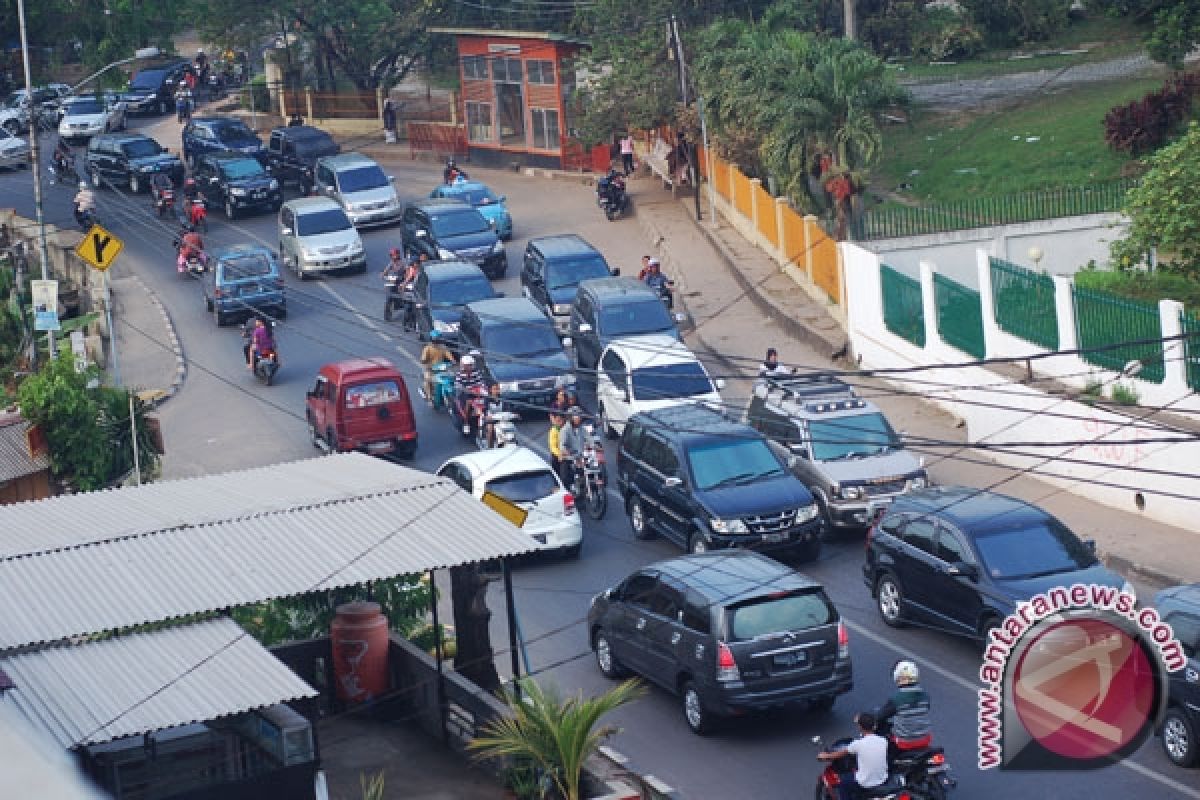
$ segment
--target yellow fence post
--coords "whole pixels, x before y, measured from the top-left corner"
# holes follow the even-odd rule
[[[758,192],[761,188],[762,183],[761,179],[755,178],[749,180],[750,188],[750,199],[751,221],[756,237],[761,237],[762,232],[759,221],[760,208],[759,210]]]
[[[787,199],[779,196],[774,199],[774,210],[778,240],[777,253],[777,259],[782,269],[785,269],[789,261],[789,254],[784,212],[787,207]]]
[[[817,225],[817,218],[813,215],[805,215],[804,220],[804,264],[807,277],[812,281],[813,275],[813,250],[816,245],[818,239],[818,235],[816,231]]]
[[[305,86],[305,98],[307,114],[307,119],[310,124],[314,121],[313,110],[313,103],[312,90],[310,86]]]

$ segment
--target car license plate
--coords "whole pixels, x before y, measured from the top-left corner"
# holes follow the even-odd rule
[[[775,655],[772,660],[774,666],[786,668],[794,667],[805,663],[806,659],[806,655],[804,651],[794,651],[787,653],[783,653]]]
[[[387,441],[382,442],[373,442],[368,444],[366,450],[371,453],[375,453],[390,452],[393,448],[392,442]]]
[[[784,532],[778,533],[762,534],[762,541],[765,543],[781,543],[788,540],[788,534]]]
[[[930,767],[926,770],[927,774],[936,774],[946,772],[947,767],[943,765],[941,766],[936,766]]]

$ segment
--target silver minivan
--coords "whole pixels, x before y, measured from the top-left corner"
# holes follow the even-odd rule
[[[376,161],[357,153],[345,153],[320,158],[316,161],[314,173],[315,189],[317,194],[331,199],[339,204],[356,227],[388,224],[397,221],[404,211],[393,184],[393,177],[387,176]]]
[[[335,201],[326,197],[307,197],[291,200],[282,206],[278,219],[280,260],[302,279],[314,273],[340,270],[361,272],[366,270],[366,255],[361,238],[344,211]]]

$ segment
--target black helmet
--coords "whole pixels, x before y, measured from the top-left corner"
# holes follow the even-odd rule
[[[452,168],[456,167],[456,162],[454,158],[448,158],[446,164],[447,167]]]

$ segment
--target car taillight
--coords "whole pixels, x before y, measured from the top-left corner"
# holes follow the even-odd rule
[[[864,538],[864,549],[869,552],[879,519],[878,517],[873,523],[868,526],[866,534]]]
[[[929,760],[929,764],[937,766],[945,764],[945,757],[943,753],[936,753]]]
[[[571,493],[565,493],[563,499],[563,512],[564,516],[571,516],[575,514],[575,499]]]
[[[221,288],[214,288],[214,298],[218,298],[222,297],[224,293]]]
[[[839,660],[844,660],[849,658],[849,640],[848,631],[843,621],[838,623],[838,651],[837,656]]]
[[[740,672],[733,655],[728,646],[722,642],[718,642],[716,678],[719,681],[740,681]]]

